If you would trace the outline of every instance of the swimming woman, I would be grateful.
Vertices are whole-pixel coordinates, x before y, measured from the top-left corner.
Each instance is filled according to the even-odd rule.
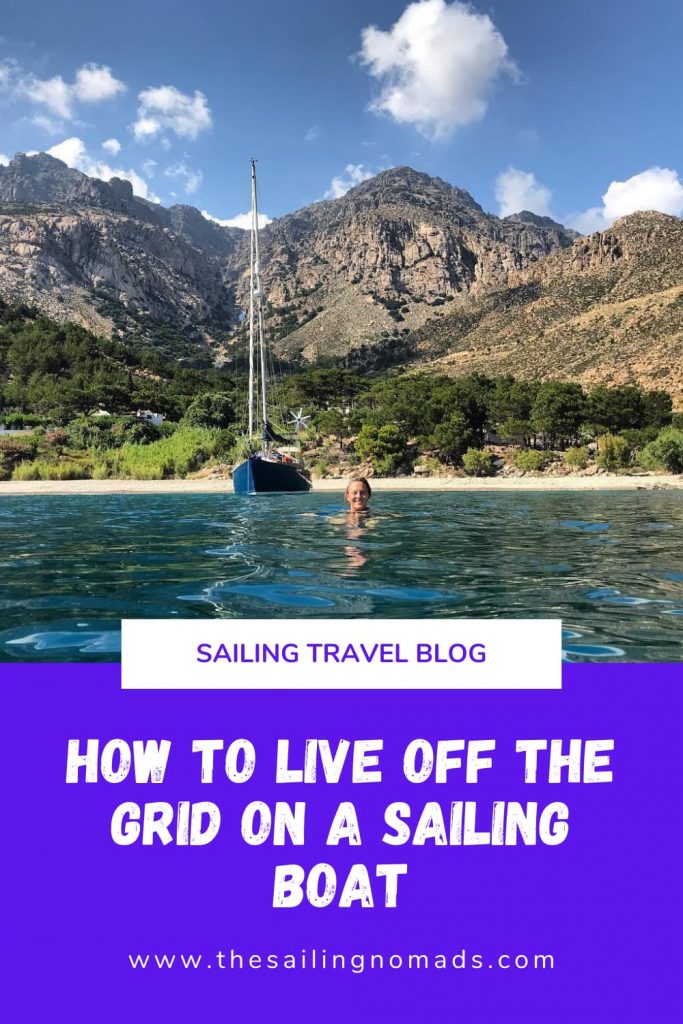
[[[366,478],[358,476],[351,479],[347,484],[345,492],[345,499],[349,505],[349,510],[351,514],[367,513],[369,510],[367,505],[372,493],[370,485]]]

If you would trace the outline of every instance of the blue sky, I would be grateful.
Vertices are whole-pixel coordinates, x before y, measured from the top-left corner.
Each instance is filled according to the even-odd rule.
[[[52,150],[72,165],[105,178],[115,171],[129,175],[137,192],[165,203],[188,202],[220,219],[232,219],[248,208],[248,157],[257,155],[264,211],[272,217],[292,211],[389,166],[407,164],[466,188],[488,211],[510,213],[524,206],[591,231],[634,209],[654,207],[680,216],[683,212],[680,41],[683,36],[683,5],[674,0],[652,0],[644,6],[609,0],[499,0],[489,5],[431,0],[345,0],[263,0],[258,4],[208,0],[104,4],[5,0],[0,36],[0,160],[20,151]]]

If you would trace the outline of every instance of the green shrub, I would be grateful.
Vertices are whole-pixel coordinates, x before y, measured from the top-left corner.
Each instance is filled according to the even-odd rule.
[[[15,469],[11,479],[26,481],[31,480],[55,480],[59,481],[68,480],[90,479],[92,474],[92,466],[88,463],[82,463],[62,461],[51,461],[39,459],[30,463],[26,462],[19,464]]]
[[[573,447],[568,449],[564,452],[563,459],[564,464],[567,468],[574,469],[583,470],[588,467],[590,460],[589,451],[587,447]]]
[[[432,456],[422,457],[420,461],[421,466],[431,475],[438,475],[444,472],[444,464],[442,463],[436,458]]]
[[[662,468],[670,472],[677,473],[683,473],[683,430],[675,427],[668,427],[661,430],[657,438],[649,444],[639,453],[638,462],[644,468],[651,469]]]
[[[143,445],[157,440],[162,436],[158,428],[149,422],[128,416],[94,417],[81,416],[71,421],[67,428],[68,441],[72,448],[79,449],[91,448],[98,450],[107,450],[120,447],[127,443]]]
[[[475,448],[470,448],[463,454],[462,461],[464,470],[467,475],[480,477],[492,475],[493,470],[491,456],[486,451]]]
[[[313,467],[312,473],[313,477],[318,479],[326,477],[329,471],[330,465],[328,460],[324,459],[319,459]]]
[[[41,469],[41,478],[55,480],[73,480],[90,479],[92,475],[92,465],[89,463],[80,463],[63,461],[55,463],[47,463],[44,469]],[[42,476],[43,471],[45,475]]]
[[[525,472],[540,472],[547,464],[549,458],[547,453],[531,449],[522,449],[514,455],[514,462],[517,468]]]
[[[41,479],[39,466],[34,462],[23,461],[19,463],[15,466],[11,476],[12,480],[25,481],[32,481]]]
[[[165,420],[156,427],[158,433],[161,438],[170,437],[178,428],[178,424],[171,421]]]
[[[117,452],[117,458],[110,461],[110,476],[146,480],[173,477],[184,477],[189,473],[197,470],[216,453],[216,448],[220,450],[224,440],[224,436],[222,431],[199,427],[180,426],[171,436],[144,445],[124,444]]]
[[[598,451],[596,462],[598,466],[610,472],[616,472],[629,464],[631,451],[627,441],[621,436],[609,434],[605,434],[598,439]]]
[[[233,455],[236,445],[236,437],[234,432],[230,429],[220,429],[215,432],[212,448],[212,452],[216,457],[224,459],[231,459]]]
[[[402,460],[398,459],[395,455],[377,456],[373,461],[373,465],[375,470],[375,474],[380,477],[392,476],[399,467]]]
[[[0,414],[0,423],[7,429],[23,429],[33,427],[43,426],[46,422],[45,418],[37,415],[18,412],[5,412]]]
[[[154,480],[167,478],[173,475],[173,464],[169,461],[149,462],[136,464],[129,468],[129,474],[132,479],[141,480]]]
[[[112,447],[118,447],[124,444],[146,445],[160,439],[161,435],[157,426],[145,420],[129,419],[116,422],[112,425],[110,433],[113,442]]]

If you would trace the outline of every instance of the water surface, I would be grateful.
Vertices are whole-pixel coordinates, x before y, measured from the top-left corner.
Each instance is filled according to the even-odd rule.
[[[249,497],[226,495],[142,495],[5,497],[0,502],[0,660],[117,660],[120,646],[119,622],[122,617],[385,617],[561,617],[565,628],[565,657],[570,660],[683,661],[683,494],[676,492],[620,492],[380,493],[372,503],[372,513],[359,525],[350,524],[338,497],[326,494]]]

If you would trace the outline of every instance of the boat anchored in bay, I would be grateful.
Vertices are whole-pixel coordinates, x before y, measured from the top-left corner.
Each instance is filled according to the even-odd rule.
[[[248,398],[248,439],[251,446],[255,438],[255,421],[260,413],[261,421],[260,448],[233,469],[232,478],[235,494],[247,494],[282,492],[308,492],[311,488],[311,483],[287,440],[275,431],[269,419],[268,405],[269,385],[265,325],[264,294],[261,286],[257,188],[255,162],[251,159],[251,246],[249,312],[249,375]],[[297,428],[303,419],[301,413],[293,418]]]

